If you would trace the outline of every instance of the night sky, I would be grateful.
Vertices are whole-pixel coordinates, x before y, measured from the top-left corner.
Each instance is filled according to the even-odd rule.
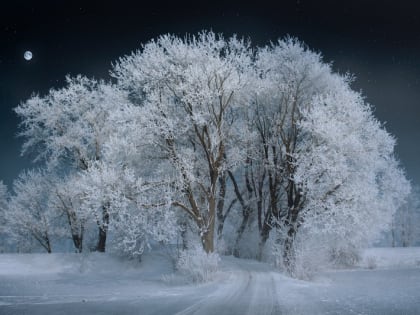
[[[173,33],[182,36],[186,33],[196,33],[204,29],[223,33],[226,37],[235,33],[251,39],[254,44],[263,45],[289,34],[302,40],[312,49],[322,53],[325,61],[332,62],[336,71],[353,73],[357,79],[352,88],[362,90],[368,102],[375,106],[375,115],[398,140],[397,154],[413,183],[420,184],[420,6],[417,1],[314,1],[305,0],[285,1],[278,0],[271,4],[261,1],[254,1],[249,5],[240,2],[225,4],[213,1],[205,5],[197,1],[189,3],[177,1],[170,2],[152,1],[144,6],[145,1],[133,1],[137,6],[121,1],[113,1],[113,5],[102,2],[91,4],[87,1],[7,1],[13,4],[2,4],[0,10],[0,179],[9,185],[22,169],[33,166],[28,159],[20,157],[21,139],[16,138],[18,120],[12,109],[35,93],[45,94],[51,87],[58,88],[63,86],[65,74],[82,74],[92,77],[108,79],[111,63],[119,57],[139,48],[141,44],[164,33]],[[27,49],[33,51],[33,59],[27,62],[22,56]]]

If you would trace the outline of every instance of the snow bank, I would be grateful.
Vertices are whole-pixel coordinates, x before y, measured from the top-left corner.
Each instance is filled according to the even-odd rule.
[[[362,259],[358,266],[364,268],[374,269],[379,268],[403,268],[420,267],[420,247],[392,248],[387,248],[371,248],[367,249],[363,252]]]
[[[39,274],[37,275],[54,274],[69,271],[69,269],[74,269],[75,266],[76,256],[69,254],[0,254],[0,276],[15,275],[32,275]]]
[[[359,267],[366,267],[368,260],[374,259],[379,269],[332,270],[321,274],[312,281],[302,281],[285,276],[268,264],[224,255],[219,263],[219,270],[213,282],[195,284],[179,281],[162,281],[162,274],[172,274],[173,268],[171,260],[162,250],[144,254],[142,262],[119,258],[109,254],[0,254],[0,314],[32,314],[36,315],[53,314],[140,314],[144,315],[161,314],[256,314],[315,315],[336,314],[345,315],[364,314],[397,315],[402,314],[417,315],[420,308],[420,248],[376,248],[366,250],[363,255],[363,261]],[[177,272],[177,277],[183,276]]]
[[[170,272],[172,268],[167,258],[161,252],[147,254],[143,263],[136,260],[130,260],[110,254],[104,253],[100,253],[78,254],[74,253],[32,254],[0,254],[0,276],[12,276],[16,275],[23,276],[66,274],[122,274],[133,273],[140,274],[146,278],[158,278],[161,272]]]

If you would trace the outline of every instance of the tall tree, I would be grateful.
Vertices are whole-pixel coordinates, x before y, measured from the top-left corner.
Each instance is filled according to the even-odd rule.
[[[214,248],[214,236],[219,180],[224,170],[234,167],[237,160],[243,158],[237,153],[235,142],[241,132],[237,117],[242,109],[246,108],[249,82],[248,74],[252,69],[252,56],[249,46],[244,42],[234,38],[227,41],[211,32],[203,32],[197,37],[193,36],[183,40],[173,36],[166,35],[145,45],[143,49],[121,59],[114,67],[113,74],[118,80],[118,84],[128,90],[133,100],[137,102],[140,120],[138,124],[143,127],[142,131],[148,138],[148,144],[160,150],[159,155],[164,159],[171,174],[174,187],[179,194],[172,204],[189,214],[198,226],[203,246],[206,252],[212,252]]]
[[[311,100],[316,95],[324,93],[329,90],[331,81],[336,80],[328,64],[324,64],[319,54],[310,51],[301,43],[291,37],[270,46],[259,49],[256,56],[255,65],[257,75],[254,80],[252,101],[249,105],[248,126],[253,137],[247,146],[247,158],[242,168],[242,172],[235,174],[236,182],[242,185],[243,189],[234,189],[241,203],[243,215],[243,220],[237,236],[242,236],[242,231],[252,212],[258,221],[258,228],[260,236],[259,247],[257,257],[261,258],[264,246],[273,228],[283,228],[286,221],[292,226],[297,219],[297,214],[303,206],[304,198],[301,189],[293,179],[296,167],[295,155],[297,146],[300,140],[300,131],[299,124],[302,110],[311,106]]]
[[[366,246],[369,242],[378,237],[380,232],[387,228],[396,209],[405,201],[411,186],[404,173],[394,156],[395,140],[374,117],[370,106],[366,104],[360,94],[351,90],[345,80],[328,94],[313,99],[313,106],[304,112],[300,125],[303,136],[296,155],[297,167],[294,179],[302,188],[306,201],[300,212],[296,227],[301,224],[309,227],[310,233],[327,235],[346,244],[352,244],[356,247]]]
[[[276,230],[276,243],[280,246],[283,263],[289,273],[293,273],[295,258],[295,239],[299,233],[329,234],[358,246],[362,243],[373,239],[390,221],[393,212],[404,200],[411,187],[393,154],[395,141],[375,118],[369,105],[365,103],[361,95],[351,90],[351,77],[334,74],[328,64],[323,63],[320,54],[312,52],[296,39],[288,38],[258,51],[255,64],[258,75],[254,85],[254,97],[250,105],[252,112],[247,125],[255,137],[247,148],[247,158],[238,172],[230,174],[242,210],[243,218],[237,233],[240,238],[250,217],[256,218],[260,235],[259,258],[271,231]]]

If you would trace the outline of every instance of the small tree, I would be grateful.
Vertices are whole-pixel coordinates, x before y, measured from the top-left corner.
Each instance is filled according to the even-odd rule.
[[[110,112],[127,102],[126,95],[114,86],[106,83],[93,80],[80,76],[73,78],[67,76],[67,87],[57,90],[50,90],[49,94],[43,97],[34,96],[17,107],[15,111],[22,120],[20,136],[24,137],[23,154],[33,148],[37,154],[35,160],[42,160],[46,162],[49,168],[69,171],[69,167],[76,171],[87,170],[92,163],[102,159],[103,149],[104,144],[113,131],[114,126],[108,122]],[[102,217],[103,221],[98,226],[99,231],[97,249],[99,251],[105,251],[106,241],[106,230],[102,229],[107,225],[108,207],[104,202],[103,209],[104,213]]]
[[[74,174],[62,179],[57,179],[53,182],[53,186],[51,188],[49,202],[49,207],[56,210],[59,214],[63,215],[68,225],[73,243],[76,251],[80,253],[83,251],[84,237],[85,235],[87,222],[91,215],[90,209],[83,206],[83,196],[84,192],[80,186],[80,177],[78,174]]]
[[[50,183],[47,178],[49,174],[41,170],[30,170],[22,173],[13,183],[13,191],[9,201],[5,216],[6,225],[5,230],[11,240],[17,243],[23,242],[25,248],[31,249],[27,245],[31,243],[31,239],[27,239],[28,236],[33,239],[50,254],[52,251],[52,237],[55,233],[57,214],[48,207],[48,196],[50,189]]]
[[[420,229],[419,225],[420,221],[420,189],[418,186],[414,186],[406,202],[401,206],[398,209],[395,213],[393,218],[391,230],[392,238],[392,246],[401,246],[405,247],[412,246],[419,244],[420,240]]]
[[[78,182],[83,192],[82,207],[92,210],[91,216],[100,224],[107,224],[101,228],[112,235],[112,244],[111,249],[127,256],[140,258],[146,248],[150,246],[150,242],[161,242],[168,243],[175,235],[177,231],[175,216],[171,207],[171,189],[167,186],[165,181],[157,182],[147,182],[136,176],[134,171],[128,168],[122,168],[108,163],[98,162],[93,165],[87,170],[81,173]],[[108,208],[109,216],[106,220],[102,217],[104,213],[103,208],[104,203]]]

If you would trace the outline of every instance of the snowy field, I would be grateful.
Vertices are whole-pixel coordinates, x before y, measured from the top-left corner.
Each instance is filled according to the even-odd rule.
[[[220,270],[213,281],[203,284],[189,284],[182,275],[174,275],[169,256],[161,252],[148,254],[140,264],[122,260],[106,254],[79,255],[75,254],[0,254],[0,314],[146,314],[186,314],[237,314],[241,315],[276,314],[304,315],[331,314],[363,314],[394,315],[420,314],[420,248],[375,248],[366,251],[360,265],[353,269],[324,272],[311,281],[302,281],[289,278],[276,271],[269,265],[250,260],[222,257]]]

